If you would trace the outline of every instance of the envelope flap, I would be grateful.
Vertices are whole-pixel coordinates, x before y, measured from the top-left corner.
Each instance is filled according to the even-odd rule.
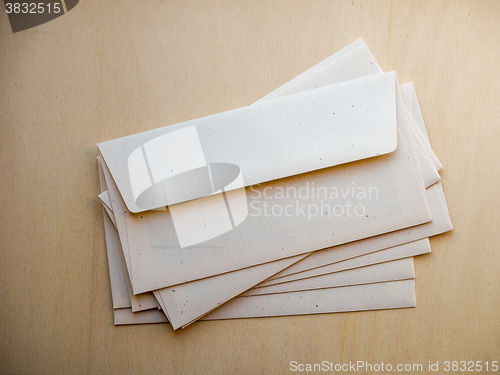
[[[256,104],[249,106],[97,144],[98,148],[114,179],[128,209],[135,213],[257,184],[392,152],[397,147],[396,113],[396,78],[393,72],[358,79]]]

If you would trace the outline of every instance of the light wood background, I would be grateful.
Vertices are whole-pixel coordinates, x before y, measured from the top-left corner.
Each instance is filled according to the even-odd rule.
[[[450,360],[500,361],[500,201],[499,197],[500,123],[500,1],[100,1],[82,0],[69,14],[33,29],[12,34],[3,6],[0,16],[0,205],[0,374],[287,374],[290,360],[302,363],[364,361],[375,363],[423,363]],[[414,81],[433,146],[444,165],[442,179],[455,230],[431,240],[433,254],[416,259],[417,309],[196,323],[187,330],[174,332],[166,325],[113,327],[101,208],[97,199],[98,183],[96,160],[97,142],[247,105],[361,36],[385,70],[397,70],[400,82]]]

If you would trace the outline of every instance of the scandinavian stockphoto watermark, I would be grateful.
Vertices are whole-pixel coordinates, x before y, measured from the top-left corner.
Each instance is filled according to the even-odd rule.
[[[379,190],[377,186],[361,186],[353,182],[346,186],[318,186],[312,181],[307,181],[300,186],[272,187],[253,186],[249,188],[249,216],[254,217],[304,217],[309,221],[314,218],[327,216],[334,217],[365,217],[367,212],[365,202],[379,199]]]

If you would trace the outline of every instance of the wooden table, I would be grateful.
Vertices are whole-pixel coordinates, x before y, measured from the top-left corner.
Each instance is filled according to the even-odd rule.
[[[56,20],[22,32],[12,33],[3,6],[0,18],[0,178],[2,217],[0,224],[0,374],[283,374],[290,373],[290,361],[301,363],[367,361],[372,364],[422,364],[426,374],[429,362],[439,361],[441,374],[446,361],[500,361],[500,200],[498,196],[500,148],[500,1],[158,1],[136,2],[82,0],[73,10]],[[98,179],[96,162],[97,142],[247,105],[362,36],[384,70],[397,70],[400,82],[414,81],[433,147],[443,164],[442,179],[455,230],[431,239],[432,254],[415,259],[417,308],[409,309],[196,323],[187,329],[175,332],[167,325],[113,327],[101,208],[97,199]]]

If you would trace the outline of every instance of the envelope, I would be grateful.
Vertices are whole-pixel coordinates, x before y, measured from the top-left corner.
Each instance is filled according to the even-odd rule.
[[[305,288],[310,288],[329,287],[343,285],[355,285],[358,283],[368,283],[403,279],[414,277],[413,268],[413,264],[410,257],[402,260],[408,262],[402,265],[400,261],[388,262],[372,266],[364,267],[359,270],[342,271],[332,274],[309,279],[309,285]],[[146,314],[142,313],[136,314],[129,308],[118,308],[114,306],[115,310],[114,313],[115,317],[114,321],[116,325],[127,324],[162,323],[167,321],[163,313],[154,312]],[[106,227],[106,237],[116,231]],[[116,278],[116,274],[110,273],[111,279],[111,284]],[[322,282],[320,281],[326,276],[330,279]],[[310,281],[315,279],[315,285],[311,286]],[[108,253],[112,250],[108,242]],[[267,288],[259,288],[258,291],[263,291]],[[283,285],[292,284],[292,283],[281,284]],[[321,286],[317,283],[321,282]],[[124,264],[123,269],[125,270]]]
[[[305,279],[308,284],[304,287],[308,289],[322,288],[343,285],[353,285],[395,280],[405,279],[414,277],[412,258],[406,258],[401,260],[391,262],[387,262],[354,270],[342,271],[332,274],[316,277]],[[167,321],[163,313],[142,314],[144,313],[133,314],[132,309],[120,309],[115,310],[115,325],[128,324],[161,323]],[[266,288],[258,288],[257,291],[265,291]],[[280,284],[283,285],[291,284],[293,283]],[[312,280],[315,284],[311,285]]]
[[[171,292],[167,299],[173,306],[170,310],[176,312],[175,308],[176,304],[185,307],[179,309],[179,313],[185,316],[189,322],[207,312],[206,307],[211,305],[211,299],[219,297],[218,302],[212,302],[213,308],[225,301],[224,296],[229,299],[240,293],[237,289],[244,290],[257,283],[252,277],[246,270],[242,270],[227,274],[176,286],[173,293],[167,289],[161,291],[162,295]],[[336,258],[348,257],[354,252],[350,252],[344,246]],[[361,246],[354,246],[354,250],[362,250],[363,254],[370,251],[366,249],[370,242],[366,242]],[[251,267],[257,277],[264,278],[259,272],[263,266]],[[238,273],[246,272],[246,275],[242,274],[241,277],[236,277]],[[189,313],[195,315],[190,319],[188,318]],[[227,291],[229,285],[234,289]],[[346,244],[349,245],[355,245],[356,243]],[[431,234],[436,232],[427,232]],[[167,311],[170,309],[163,308]]]
[[[415,275],[414,265],[412,257],[408,257],[359,267],[349,268],[339,271],[296,280],[280,284],[264,287],[252,288],[239,296],[244,297],[259,295],[301,291],[326,288],[341,287],[365,284],[403,280],[414,279]]]
[[[177,286],[175,289],[169,290],[165,289],[154,293],[166,314],[170,311],[176,312],[175,307],[168,307],[161,298],[161,294],[166,295],[167,291],[171,293],[166,300],[170,302],[181,301],[181,307],[178,313],[186,319],[194,314],[194,318],[188,321],[191,322],[196,318],[207,313],[207,311],[199,310],[204,307],[207,296],[220,295],[220,290],[227,290],[227,285],[232,285],[238,295],[237,289],[241,285],[234,284],[234,280],[238,281],[238,279],[231,279],[229,274],[219,276],[193,282]],[[395,280],[399,277],[403,278],[402,276],[392,275],[378,272],[371,280],[371,282],[386,281],[393,279]],[[350,266],[339,267],[345,269],[351,267],[370,265],[369,261],[363,260],[363,256],[349,260]],[[424,241],[420,241],[420,246],[422,249],[420,253],[424,253],[429,251],[428,242]],[[255,273],[264,266],[276,265],[280,262],[274,262],[264,265],[251,268]],[[240,281],[245,281],[255,285],[247,276],[252,276],[248,271],[245,278],[239,278]],[[357,283],[365,283],[370,281],[366,279],[358,279]],[[389,249],[396,257],[401,255],[393,249]],[[375,257],[372,262],[381,261],[380,257]],[[256,288],[257,294],[262,294],[258,292],[267,288]],[[281,287],[288,284],[292,284],[293,282],[278,285]],[[414,254],[419,253],[419,251],[414,250]],[[223,302],[218,302],[215,307]],[[399,268],[399,272],[405,271]],[[187,289],[188,285],[192,290]],[[207,301],[210,303],[210,296]],[[353,260],[358,262],[353,264]],[[333,274],[330,274],[326,277],[329,277]],[[328,285],[326,287],[330,287],[333,285]],[[408,247],[408,245],[402,245]],[[130,324],[134,324],[132,321]]]
[[[193,226],[191,231],[186,231],[185,238],[195,238],[197,233],[203,233],[197,227],[193,225],[193,217],[199,217],[198,213],[195,214],[188,212],[192,210],[187,209],[187,214],[179,213],[177,207],[174,211],[174,207],[170,206],[170,210],[174,218],[174,222],[175,228],[173,228],[176,233],[175,234],[179,237],[179,233],[183,233],[185,231],[179,231],[178,225],[175,224],[180,222],[184,227],[188,227]],[[208,208],[211,213],[216,212],[216,216],[220,213],[212,209],[216,202],[212,202],[208,206]],[[194,278],[204,277],[211,276],[208,274],[204,274],[206,275],[194,276]],[[236,267],[240,268],[249,266],[251,264],[245,264]],[[231,225],[230,220],[226,224],[229,228]],[[271,259],[266,259],[260,262],[273,260]],[[179,282],[179,280],[175,280],[169,283]],[[205,225],[207,220],[203,220],[203,224]],[[101,145],[101,148],[105,148],[105,145]],[[289,257],[295,254],[288,254]],[[134,279],[131,283],[135,284]],[[214,271],[217,273],[223,271]],[[195,207],[199,208],[199,204]],[[137,294],[141,291],[136,291]],[[234,214],[234,211],[230,212]],[[169,236],[174,238],[175,236]],[[234,223],[231,224],[234,225]],[[228,270],[223,270],[224,271]]]
[[[212,320],[242,318],[291,315],[314,314],[353,311],[374,310],[378,309],[416,307],[414,279],[398,281],[332,288],[264,295],[245,297],[237,297],[200,319],[203,320]]]
[[[102,193],[99,196],[105,212],[103,216],[105,231],[108,262],[112,293],[113,309],[131,308],[131,312],[136,312],[156,308],[158,308],[157,301],[151,293],[133,295],[130,284],[128,274],[123,257],[123,253],[118,234],[116,230],[116,225],[109,200],[109,196],[107,193],[107,188],[105,184],[103,172],[100,160],[98,158],[100,188]]]
[[[268,101],[250,106],[98,144],[98,148],[114,179],[128,209],[135,213],[211,195],[221,190],[228,191],[392,152],[396,147],[395,74],[391,73],[365,77],[322,88]]]
[[[279,293],[283,291],[282,286],[283,283],[291,284],[284,287],[289,289],[290,285],[300,285],[298,284],[293,284],[294,281],[301,280],[333,273],[382,263],[429,253],[431,250],[428,238],[393,247],[337,262],[327,265],[306,270],[301,272],[279,277],[279,274],[275,275],[274,278],[265,281],[252,288],[252,295],[261,294],[258,289],[265,289],[268,293]]]
[[[257,268],[262,266],[257,266],[259,267],[254,267]],[[235,273],[237,273],[236,271]],[[245,269],[245,271],[246,271],[246,270]]]
[[[108,206],[108,211],[104,211],[106,207],[103,203],[103,219],[105,232],[108,261],[108,267],[109,269],[113,308],[129,308],[131,307],[127,285],[127,281],[128,275],[126,269],[123,264],[122,257],[120,253],[121,249],[120,241],[111,219],[114,216]],[[104,177],[100,163],[98,162],[99,179],[101,192],[108,191],[104,181]]]

